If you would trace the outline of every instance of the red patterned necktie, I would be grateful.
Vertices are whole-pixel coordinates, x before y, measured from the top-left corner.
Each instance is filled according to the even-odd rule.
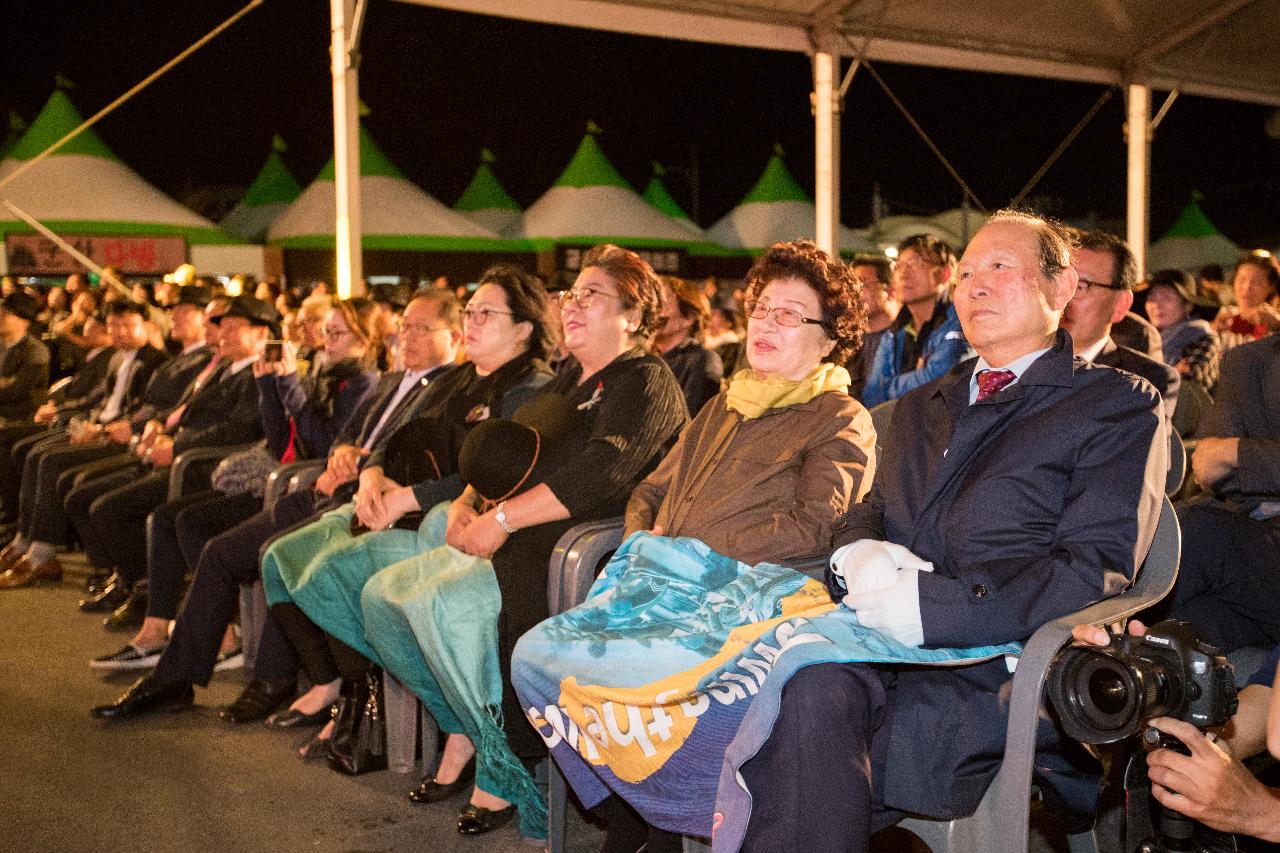
[[[1008,386],[1017,378],[1012,371],[1004,369],[998,370],[987,369],[979,372],[976,378],[978,389],[976,402],[980,402]]]

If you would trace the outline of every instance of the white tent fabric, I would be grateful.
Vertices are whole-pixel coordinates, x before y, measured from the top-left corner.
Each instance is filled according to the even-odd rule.
[[[687,244],[691,239],[691,232],[645,202],[634,191],[611,185],[575,187],[561,185],[552,187],[524,213],[524,231],[529,238],[560,239],[591,237],[671,241]]]
[[[421,235],[489,239],[497,237],[493,232],[457,213],[405,180],[385,175],[366,175],[361,178],[361,189],[363,230],[367,238],[386,236],[416,237]],[[335,229],[335,189],[332,179],[317,179],[272,224],[267,236],[271,243],[297,238],[325,236],[331,240]]]
[[[882,247],[895,246],[906,238],[923,233],[931,234],[957,249],[962,245],[961,234],[938,221],[938,217],[925,217],[897,215],[882,218],[873,230],[875,242]]]
[[[239,203],[224,217],[220,220],[219,225],[225,230],[249,240],[260,239],[268,230],[272,222],[290,206],[290,202],[277,202],[253,206]]]
[[[460,214],[483,228],[504,238],[515,239],[525,236],[523,232],[523,218],[520,211],[501,208],[486,208],[472,211],[459,211]]]
[[[1243,253],[1240,247],[1221,233],[1196,237],[1186,236],[1166,237],[1151,244],[1147,254],[1147,269],[1153,271],[1172,268],[1193,272],[1206,265],[1216,264],[1228,269],[1233,268]]]
[[[815,217],[814,203],[792,200],[748,202],[735,207],[707,230],[707,236],[717,243],[730,248],[761,250],[777,242],[813,238]],[[842,252],[875,251],[875,246],[868,238],[867,234],[841,225],[839,231],[839,245]]]

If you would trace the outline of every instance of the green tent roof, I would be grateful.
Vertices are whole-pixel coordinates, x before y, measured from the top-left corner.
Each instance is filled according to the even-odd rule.
[[[360,177],[382,176],[407,180],[403,173],[391,162],[378,146],[361,123],[359,129],[360,151]],[[335,166],[332,156],[319,174],[317,180],[333,181],[335,177]]]
[[[662,174],[661,167],[655,164],[654,172],[644,190],[642,196],[646,201],[663,213],[675,219],[692,221],[690,216],[684,211],[670,194],[660,176]]]
[[[27,131],[6,156],[22,161],[30,160],[49,147],[83,122],[83,118],[63,91],[56,89]],[[80,132],[57,151],[54,156],[61,154],[79,154],[99,157],[110,160],[119,160],[91,128]]]
[[[291,202],[301,194],[302,189],[281,158],[278,151],[273,150],[241,201],[245,206],[254,207],[270,204]]]
[[[482,161],[470,182],[454,206],[455,211],[469,211],[495,209],[511,210],[517,212],[521,211],[519,204],[508,194],[496,177],[489,164],[493,158],[491,153],[486,149],[482,154]]]
[[[1197,199],[1194,195],[1192,199],[1183,210],[1175,222],[1162,237],[1190,237],[1194,238],[1218,235],[1219,231],[1208,218],[1199,205]]]
[[[812,200],[800,186],[784,164],[780,150],[775,149],[760,178],[741,203],[794,201],[811,202]]]
[[[584,137],[568,166],[552,186],[573,187],[577,188],[602,185],[619,187],[629,190],[633,189],[609,161],[601,149],[593,133],[589,132]]]

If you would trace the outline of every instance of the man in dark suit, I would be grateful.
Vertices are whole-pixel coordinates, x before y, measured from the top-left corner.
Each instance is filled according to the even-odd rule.
[[[89,437],[136,406],[155,368],[166,360],[165,354],[149,345],[146,307],[133,301],[112,302],[107,322],[114,353],[104,383],[80,404],[87,407],[85,424],[73,429],[56,428],[46,432],[25,452],[19,503],[18,528],[14,538],[0,554],[0,588],[26,586],[40,581],[61,579],[62,569],[53,552],[56,546],[65,545],[67,523],[57,491],[58,478],[68,468],[91,461],[113,451],[99,443],[89,443]]]
[[[1224,355],[1215,403],[1203,419],[1192,462],[1196,481],[1213,495],[1213,500],[1196,502],[1179,509],[1183,541],[1182,557],[1176,586],[1151,619],[1166,616],[1191,620],[1212,643],[1228,651],[1248,646],[1272,646],[1280,642],[1280,560],[1276,559],[1280,549],[1280,332],[1230,350]]]
[[[49,354],[47,348],[27,333],[39,310],[38,304],[34,298],[22,291],[16,291],[0,300],[0,346],[4,350],[0,362],[0,418],[19,421],[30,420],[47,395],[49,380]]]
[[[401,341],[405,371],[389,374],[335,443],[326,468],[314,488],[287,495],[251,519],[209,540],[201,554],[187,601],[176,622],[169,645],[159,654],[154,674],[138,681],[112,703],[94,708],[91,713],[101,719],[124,719],[159,710],[186,707],[193,702],[193,683],[206,684],[214,669],[220,637],[235,611],[240,585],[253,583],[259,576],[259,550],[272,536],[314,520],[321,513],[345,504],[356,492],[359,471],[371,460],[378,461],[388,439],[400,425],[412,419],[434,376],[451,368],[461,342],[460,306],[448,291],[438,291],[414,299],[406,310]],[[224,718],[237,723],[263,718],[295,693],[297,666],[296,652],[273,615],[268,615],[260,638],[253,679],[237,702],[223,712]]]
[[[1071,334],[1075,355],[1089,362],[1128,371],[1151,382],[1163,399],[1167,418],[1172,419],[1181,379],[1175,369],[1141,351],[1117,343],[1112,336],[1113,325],[1121,321],[1133,304],[1137,276],[1135,260],[1127,244],[1118,237],[1102,231],[1087,231],[1079,235],[1079,247],[1072,252],[1073,267],[1080,278],[1076,292],[1066,306],[1061,325]]]
[[[895,408],[872,490],[863,502],[851,507],[838,532],[828,583],[834,597],[857,612],[860,622],[913,646],[970,647],[1026,639],[1042,624],[1124,589],[1146,554],[1158,519],[1168,458],[1159,397],[1145,380],[1073,359],[1071,336],[1057,328],[1062,309],[1077,289],[1067,234],[1060,226],[1025,214],[1000,212],[977,232],[962,258],[955,302],[966,338],[978,352],[937,381],[905,394]],[[994,774],[1004,745],[1010,673],[1003,659],[957,668],[820,665],[803,668],[784,688],[773,736],[742,771],[754,801],[744,851],[866,851],[870,834],[910,813],[946,818],[971,813]],[[1073,777],[1060,757],[1042,754],[1039,763],[1053,766],[1055,782]],[[1041,746],[1055,743],[1052,724],[1044,722]]]
[[[218,328],[220,365],[187,401],[171,413],[164,426],[146,431],[137,448],[145,457],[152,470],[139,479],[132,471],[106,478],[114,486],[92,502],[86,518],[68,503],[67,508],[92,564],[101,568],[113,567],[120,577],[112,587],[127,586],[131,594],[109,619],[109,628],[137,627],[145,608],[145,592],[135,584],[146,576],[145,526],[148,514],[167,499],[170,463],[188,448],[244,444],[263,436],[257,386],[251,368],[269,338],[278,333],[275,311],[269,304],[250,296],[233,298],[227,311],[216,318]],[[119,588],[108,588],[98,597],[109,601],[119,594]],[[83,608],[92,611],[102,609],[93,599]]]

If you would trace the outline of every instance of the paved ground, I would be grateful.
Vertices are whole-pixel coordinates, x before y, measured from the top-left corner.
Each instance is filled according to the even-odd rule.
[[[384,772],[349,778],[292,757],[300,736],[267,730],[259,725],[231,728],[215,717],[215,709],[240,693],[242,673],[217,674],[209,689],[198,691],[195,710],[120,724],[103,724],[89,718],[88,709],[119,694],[137,675],[105,677],[87,668],[88,659],[119,647],[128,638],[104,632],[98,618],[77,612],[80,576],[72,571],[60,586],[0,592],[0,772],[0,851],[238,851],[361,851],[481,851],[499,853],[527,851],[513,825],[479,839],[462,838],[452,827],[463,800],[416,807],[404,795],[418,777]],[[597,846],[595,831],[579,823],[574,848],[583,852]],[[63,564],[79,565],[74,556]]]

